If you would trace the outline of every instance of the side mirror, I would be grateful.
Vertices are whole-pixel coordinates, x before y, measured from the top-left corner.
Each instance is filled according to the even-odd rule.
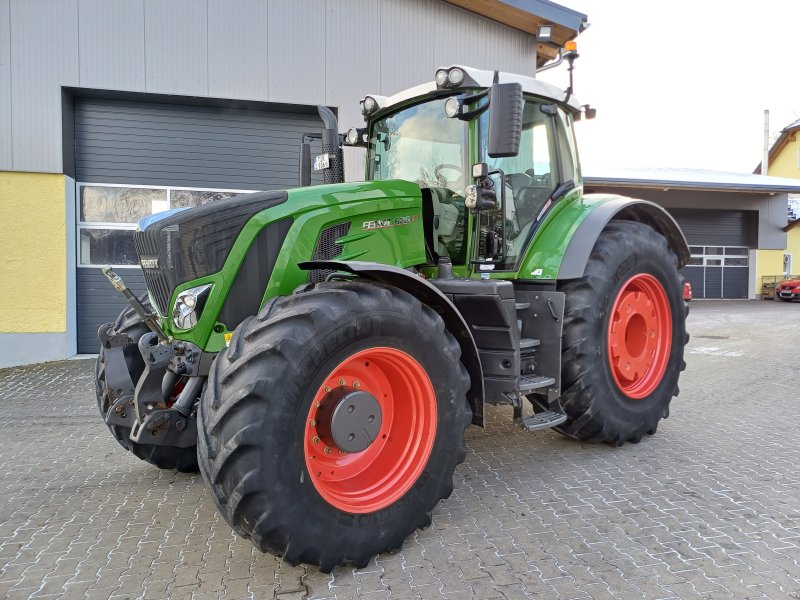
[[[522,86],[518,83],[494,83],[490,89],[489,96],[488,154],[490,158],[512,157],[518,155],[521,135],[524,102],[522,90]]]
[[[308,187],[311,183],[311,147],[309,142],[303,142],[300,147],[299,174],[299,182],[301,187]]]

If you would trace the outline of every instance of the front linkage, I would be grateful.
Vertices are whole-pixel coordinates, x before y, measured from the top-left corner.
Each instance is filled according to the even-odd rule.
[[[103,416],[108,426],[130,431],[129,439],[133,444],[182,448],[193,448],[197,441],[195,404],[202,390],[216,354],[205,352],[190,342],[173,340],[162,331],[153,315],[130,291],[119,276],[107,267],[102,271],[115,288],[123,294],[141,320],[150,329],[134,340],[128,331],[117,331],[111,323],[101,326],[97,333],[103,348],[104,373],[108,407]],[[131,369],[130,362],[131,344],[136,344],[135,352],[139,353],[144,367],[140,375],[136,377],[138,369]]]

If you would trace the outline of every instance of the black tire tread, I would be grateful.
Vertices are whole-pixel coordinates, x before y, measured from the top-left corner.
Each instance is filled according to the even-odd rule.
[[[586,382],[591,368],[596,367],[599,357],[591,329],[598,315],[602,287],[607,284],[609,276],[607,264],[623,248],[635,248],[643,244],[649,244],[652,251],[657,252],[674,267],[674,284],[682,294],[684,279],[677,269],[677,256],[669,247],[665,238],[643,223],[628,221],[611,221],[597,241],[587,264],[584,277],[560,286],[560,290],[566,293],[567,305],[565,310],[562,355],[562,406],[570,418],[556,430],[568,436],[587,442],[603,442],[620,447],[626,442],[638,443],[645,434],[654,434],[660,419],[668,414],[669,399],[661,412],[649,415],[646,421],[633,428],[622,427],[613,417],[597,409],[598,390]],[[682,355],[689,336],[685,328],[685,317],[688,313],[688,304],[683,302],[683,340],[675,339],[673,345],[678,344],[677,367],[680,373],[687,367]],[[676,376],[670,399],[679,393]]]
[[[305,563],[319,566],[325,573],[340,564],[366,565],[373,555],[380,551],[399,548],[410,532],[430,525],[432,507],[452,493],[454,468],[467,456],[463,433],[473,418],[465,397],[471,380],[460,361],[460,347],[452,335],[445,331],[442,319],[431,309],[397,288],[355,281],[304,286],[300,293],[277,298],[264,307],[257,316],[247,320],[238,327],[227,350],[214,362],[198,413],[198,450],[200,470],[221,513],[240,536],[251,539],[261,550],[277,553],[291,564]],[[449,456],[431,503],[406,529],[391,532],[378,550],[369,544],[350,555],[343,555],[321,536],[318,544],[286,534],[293,528],[278,502],[263,501],[267,484],[254,468],[237,475],[237,466],[242,458],[261,445],[260,432],[261,424],[271,411],[287,409],[277,405],[267,392],[277,386],[283,387],[283,396],[297,397],[301,392],[297,377],[286,377],[287,373],[294,373],[293,357],[316,351],[309,342],[323,329],[340,320],[356,307],[363,307],[378,313],[399,306],[413,311],[423,326],[442,336],[444,356],[460,367],[457,393],[464,401],[457,405],[458,441]],[[231,395],[228,390],[245,389],[245,393]],[[282,330],[286,332],[276,344],[272,342]],[[235,418],[244,410],[249,418]]]

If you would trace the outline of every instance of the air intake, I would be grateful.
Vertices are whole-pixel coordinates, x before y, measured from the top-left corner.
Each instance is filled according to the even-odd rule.
[[[348,222],[332,226],[325,229],[319,235],[312,260],[330,260],[339,256],[343,250],[343,245],[337,243],[337,240],[349,234],[350,223]],[[310,270],[308,282],[313,283],[318,283],[324,281],[333,270],[325,269]]]

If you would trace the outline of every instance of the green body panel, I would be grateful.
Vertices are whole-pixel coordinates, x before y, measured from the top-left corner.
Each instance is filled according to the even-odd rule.
[[[292,223],[282,246],[260,305],[275,296],[291,294],[296,287],[308,281],[308,272],[299,268],[298,263],[312,260],[320,233],[328,227],[350,222],[349,234],[337,241],[344,249],[336,259],[366,261],[406,268],[414,266],[426,277],[436,277],[437,268],[427,262],[422,213],[422,193],[417,183],[395,179],[336,184],[291,189],[285,202],[262,211],[251,217],[234,243],[220,272],[179,285],[171,298],[170,307],[174,305],[177,294],[184,290],[206,284],[213,285],[198,323],[188,330],[175,330],[169,315],[163,315],[161,321],[163,329],[174,338],[189,341],[209,352],[216,352],[225,347],[230,335],[229,327],[217,319],[251,245],[263,228],[282,219],[291,219]],[[613,197],[583,197],[582,181],[575,181],[577,186],[550,207],[514,268],[488,272],[492,279],[529,280],[555,280],[570,241],[579,225],[594,209]],[[480,161],[478,119],[473,119],[466,131],[469,163]],[[479,278],[487,272],[480,273],[470,266],[468,254],[466,264],[453,264],[455,277]],[[465,242],[470,249],[474,230],[474,215],[467,213]],[[423,98],[414,98],[409,104],[420,102]]]
[[[311,260],[320,232],[330,226],[346,222],[351,223],[349,235],[336,241],[344,247],[340,259],[369,261],[398,266],[403,268],[424,263],[426,259],[422,223],[421,192],[418,185],[406,181],[390,180],[384,181],[335,184],[288,190],[288,201],[258,213],[251,217],[234,243],[221,271],[209,276],[189,281],[178,286],[172,296],[170,306],[174,305],[178,292],[209,283],[213,286],[197,324],[190,329],[177,330],[167,316],[162,316],[161,323],[165,331],[174,338],[191,342],[212,353],[225,347],[228,328],[216,320],[239,270],[253,241],[261,230],[271,223],[289,218],[292,222],[261,303],[275,296],[289,294],[308,279],[308,272],[299,268],[298,263]]]
[[[576,229],[591,211],[599,205],[597,202],[587,200],[582,193],[582,187],[577,187],[556,203],[545,217],[520,263],[519,269],[513,276],[514,278],[555,280],[568,245]]]

